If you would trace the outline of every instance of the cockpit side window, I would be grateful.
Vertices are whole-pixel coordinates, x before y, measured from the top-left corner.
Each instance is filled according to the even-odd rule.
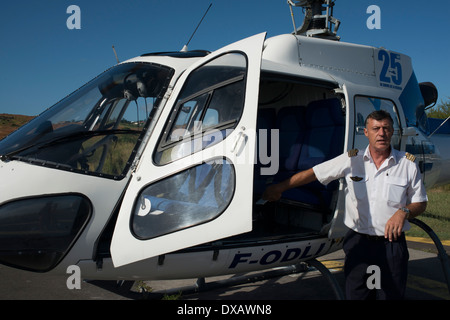
[[[245,56],[239,53],[228,53],[213,60],[192,72],[186,81],[169,118],[162,136],[154,159],[156,164],[163,165],[174,161],[211,146],[224,139],[236,126],[241,116],[244,104],[245,84],[247,69],[247,61]],[[222,132],[222,137],[217,140],[218,132]],[[216,138],[209,138],[212,134]]]
[[[393,120],[394,133],[392,139],[392,144],[397,150],[400,146],[401,138],[401,127],[397,107],[393,101],[386,99],[376,97],[360,96],[355,96],[355,115],[356,119],[354,147],[361,149],[365,148],[367,144],[367,140],[365,136],[364,137],[365,120],[370,113],[377,110],[384,110],[390,113]]]

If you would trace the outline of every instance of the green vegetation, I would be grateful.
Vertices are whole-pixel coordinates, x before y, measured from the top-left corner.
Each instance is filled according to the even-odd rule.
[[[445,186],[435,188],[428,191],[428,196],[429,200],[427,209],[418,219],[422,221],[430,227],[437,235],[442,240],[450,240],[450,184]],[[428,234],[418,227],[413,224],[411,230],[407,232],[407,236],[429,238]]]
[[[178,294],[169,295],[165,294],[162,299],[163,300],[180,300],[180,299],[182,296],[182,292],[180,291],[179,290]]]
[[[450,185],[435,188],[428,191],[428,196],[429,200],[427,209],[424,214],[423,214],[417,218],[422,221],[430,227],[431,227],[441,240],[450,240]],[[431,118],[444,119],[450,116],[450,96],[445,101],[443,100],[434,107],[427,111],[427,116]],[[414,225],[413,224],[411,229],[407,234],[408,236],[429,238],[429,236],[420,228]]]
[[[85,157],[86,162],[85,165],[89,166],[89,171],[94,172],[100,172],[111,175],[120,175],[124,170],[140,135],[140,131],[136,131],[136,133],[111,135],[107,136],[106,135],[92,138],[84,142],[82,150],[80,150],[80,155],[84,152],[97,144],[100,144]],[[79,163],[78,165],[78,169],[82,169]]]
[[[427,111],[427,116],[431,118],[444,119],[446,119],[449,115],[450,117],[450,96],[447,101],[440,100],[442,101],[434,107]]]

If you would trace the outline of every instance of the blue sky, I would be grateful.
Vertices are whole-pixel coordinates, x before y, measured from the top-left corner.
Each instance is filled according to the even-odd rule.
[[[213,4],[208,14],[189,45],[189,49],[206,49],[212,51],[230,43],[264,31],[268,32],[268,37],[291,32],[293,28],[289,9],[286,0],[127,0],[38,0],[15,0],[2,3],[0,14],[0,113],[10,113],[37,115],[116,63],[112,48],[114,44],[121,61],[149,52],[180,50],[188,40],[209,5]],[[415,0],[337,0],[334,16],[342,22],[339,33],[343,41],[386,48],[410,55],[419,81],[433,81],[439,89],[440,99],[450,99],[450,82],[448,74],[450,70],[450,43],[448,33],[450,26],[448,15],[450,11],[450,1],[436,0],[421,1]],[[370,5],[378,5],[381,10],[381,30],[369,30],[365,24],[369,16],[366,11]],[[70,5],[77,5],[81,10],[81,30],[69,30],[65,24],[70,15],[65,12]],[[300,25],[303,18],[296,8],[296,24]]]

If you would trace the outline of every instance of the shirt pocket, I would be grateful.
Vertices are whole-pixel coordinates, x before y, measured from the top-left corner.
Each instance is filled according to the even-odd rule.
[[[392,207],[399,208],[402,206],[406,205],[406,199],[407,183],[408,185],[407,179],[399,177],[390,176],[386,180],[386,192],[385,196],[387,200],[388,205]]]
[[[356,200],[363,200],[368,198],[368,190],[367,186],[368,178],[367,176],[347,176],[346,179],[348,191],[351,197]]]

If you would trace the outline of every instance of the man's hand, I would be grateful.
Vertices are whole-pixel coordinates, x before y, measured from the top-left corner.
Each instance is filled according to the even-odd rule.
[[[399,236],[401,235],[406,218],[406,213],[399,209],[388,221],[386,224],[385,229],[385,235],[384,233],[385,238],[390,240],[388,241],[392,242],[394,240],[396,241]]]
[[[278,201],[281,197],[283,192],[288,190],[294,188],[307,184],[316,180],[317,179],[314,172],[312,168],[297,173],[288,179],[280,183],[269,186],[265,191],[262,197],[263,200],[272,201]]]
[[[396,240],[401,235],[406,218],[406,213],[400,209],[395,212],[395,214],[387,221],[385,228],[385,238],[391,241]],[[409,219],[416,217],[423,213],[426,209],[427,205],[427,202],[418,202],[416,203],[410,203],[407,207],[410,211],[410,215]]]
[[[267,187],[262,197],[263,200],[266,200],[271,202],[276,201],[277,201],[281,198],[283,190],[281,188],[279,184],[275,184]]]

